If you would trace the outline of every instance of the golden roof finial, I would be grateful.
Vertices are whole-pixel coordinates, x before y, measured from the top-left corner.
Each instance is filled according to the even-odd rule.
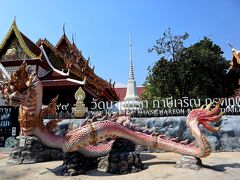
[[[16,20],[16,16],[14,16],[14,21],[13,19],[12,25],[10,29],[13,28],[17,28]]]
[[[235,48],[228,42],[227,44],[232,48]]]
[[[65,33],[65,22],[63,25],[63,36],[67,35]]]
[[[72,34],[72,44],[75,45],[74,38],[74,34]]]

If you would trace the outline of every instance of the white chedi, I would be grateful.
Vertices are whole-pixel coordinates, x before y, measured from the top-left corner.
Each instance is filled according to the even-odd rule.
[[[130,56],[130,60],[129,75],[127,87],[126,95],[123,102],[121,102],[121,109],[124,110],[139,110],[141,107],[141,102],[139,97],[137,93],[136,82],[134,78],[133,64],[132,55],[132,46],[130,38],[130,36],[129,37]]]

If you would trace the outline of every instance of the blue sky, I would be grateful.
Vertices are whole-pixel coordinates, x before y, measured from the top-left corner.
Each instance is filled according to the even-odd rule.
[[[146,78],[148,66],[152,66],[159,58],[156,54],[147,52],[148,48],[152,47],[157,39],[162,36],[162,34],[169,26],[175,34],[182,34],[187,31],[191,36],[186,42],[186,46],[193,44],[202,39],[204,35],[209,37],[223,49],[224,55],[227,59],[231,59],[231,51],[227,44],[227,41],[240,50],[240,1],[236,0],[141,0],[58,0],[0,0],[0,41],[4,38],[15,16],[20,30],[33,41],[35,42],[40,38],[46,38],[55,45],[63,33],[62,27],[65,22],[66,26],[66,33],[71,40],[72,34],[76,34],[76,45],[82,50],[83,54],[86,58],[90,57],[91,66],[96,65],[95,72],[103,78],[109,80],[110,78],[118,83],[125,84],[127,83],[129,67],[129,58],[128,35],[130,31],[133,43],[133,56],[135,76],[138,85],[143,84]]]

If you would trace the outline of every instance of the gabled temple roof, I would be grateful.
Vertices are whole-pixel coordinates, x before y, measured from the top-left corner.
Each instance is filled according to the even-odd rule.
[[[2,51],[10,38],[13,34],[15,35],[20,45],[25,53],[32,59],[41,59],[42,53],[41,55],[41,51],[37,45],[35,44],[22,33],[20,32],[18,28],[15,20],[14,20],[7,34],[4,39],[0,45],[0,52]]]
[[[44,86],[61,86],[61,83],[63,86],[80,85],[85,84],[84,89],[94,97],[99,97],[99,99],[110,100],[117,100],[118,98],[114,90],[114,85],[104,80],[95,74],[94,69],[89,66],[89,58],[87,61],[83,56],[81,51],[78,49],[74,43],[71,43],[65,34],[61,37],[56,46],[54,46],[46,39],[40,39],[35,45],[30,39],[20,32],[18,28],[15,20],[14,20],[7,34],[4,39],[0,45],[0,57],[4,66],[19,66],[23,60],[27,60],[29,65],[36,65],[37,71],[41,73],[39,77],[41,81],[43,81]],[[17,52],[17,56],[7,56],[6,52],[9,50],[14,50],[15,46],[19,48]]]
[[[72,44],[69,40],[65,33],[64,33],[56,45],[55,48],[61,52],[63,52],[64,50],[63,56],[65,56],[65,63],[70,65],[78,63],[80,65],[86,64],[88,66],[84,67],[82,67],[80,68],[91,69],[88,64],[88,61],[90,60],[86,60],[82,54],[82,50],[81,52],[77,47],[74,42]],[[66,59],[66,50],[67,50],[70,52],[68,53],[75,58],[70,57],[72,58],[67,57]]]
[[[71,49],[73,52],[74,53],[77,55],[81,54],[81,50],[80,52],[79,50],[74,43],[71,43],[65,34],[66,33],[64,33],[58,42],[55,47],[56,49],[60,50],[64,47],[66,47],[66,44],[70,49],[71,47]]]
[[[240,51],[238,51],[233,48],[232,51],[232,57],[231,68],[236,69],[240,68]]]
[[[110,100],[114,99],[117,100],[117,95],[112,85],[96,75],[94,72],[94,69],[89,67],[89,61],[84,58],[82,54],[75,45],[75,44],[70,42],[66,35],[64,34],[60,39],[55,47],[48,41],[46,39],[42,40],[42,39],[38,40],[37,45],[39,46],[43,46],[44,50],[49,57],[52,53],[51,57],[58,57],[59,61],[60,61],[64,62],[66,67],[68,67],[70,72],[69,76],[73,79],[71,80],[83,81],[85,77],[86,79],[85,81],[86,85],[85,89],[90,92],[93,91],[94,93],[100,97],[104,97]],[[53,71],[49,72],[46,76],[42,78],[42,80],[47,79],[59,79],[58,81],[54,81],[59,83],[61,83],[60,82],[64,84],[62,80],[65,79],[64,82],[66,82],[65,76],[65,78],[61,77],[60,73],[56,71],[56,69]],[[70,52],[71,57],[67,57],[66,50]],[[52,65],[50,63],[50,66],[54,66],[53,65],[52,60],[49,60]],[[78,61],[81,57],[82,61]],[[56,67],[59,71],[60,69]],[[48,57],[45,58],[48,60]]]
[[[237,70],[240,69],[240,51],[237,50],[232,47],[232,56],[231,67],[233,70]],[[235,90],[234,98],[235,97],[240,97],[240,88],[239,88]],[[239,87],[240,85],[240,78],[239,80]]]
[[[45,38],[46,39],[39,39],[36,44],[41,48],[41,46],[42,46],[48,56],[48,57],[52,57],[49,59],[51,64],[50,66],[52,66],[57,69],[60,70],[65,70],[66,66],[66,63],[65,65],[64,59],[59,51]],[[47,58],[46,59],[47,61]]]

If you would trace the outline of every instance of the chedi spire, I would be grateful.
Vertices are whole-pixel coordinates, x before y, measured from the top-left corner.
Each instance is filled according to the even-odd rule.
[[[129,42],[130,56],[130,60],[129,75],[127,87],[126,97],[125,95],[124,101],[135,101],[139,100],[139,98],[137,94],[136,82],[134,78],[133,64],[132,55],[132,45],[130,35],[129,33]]]

